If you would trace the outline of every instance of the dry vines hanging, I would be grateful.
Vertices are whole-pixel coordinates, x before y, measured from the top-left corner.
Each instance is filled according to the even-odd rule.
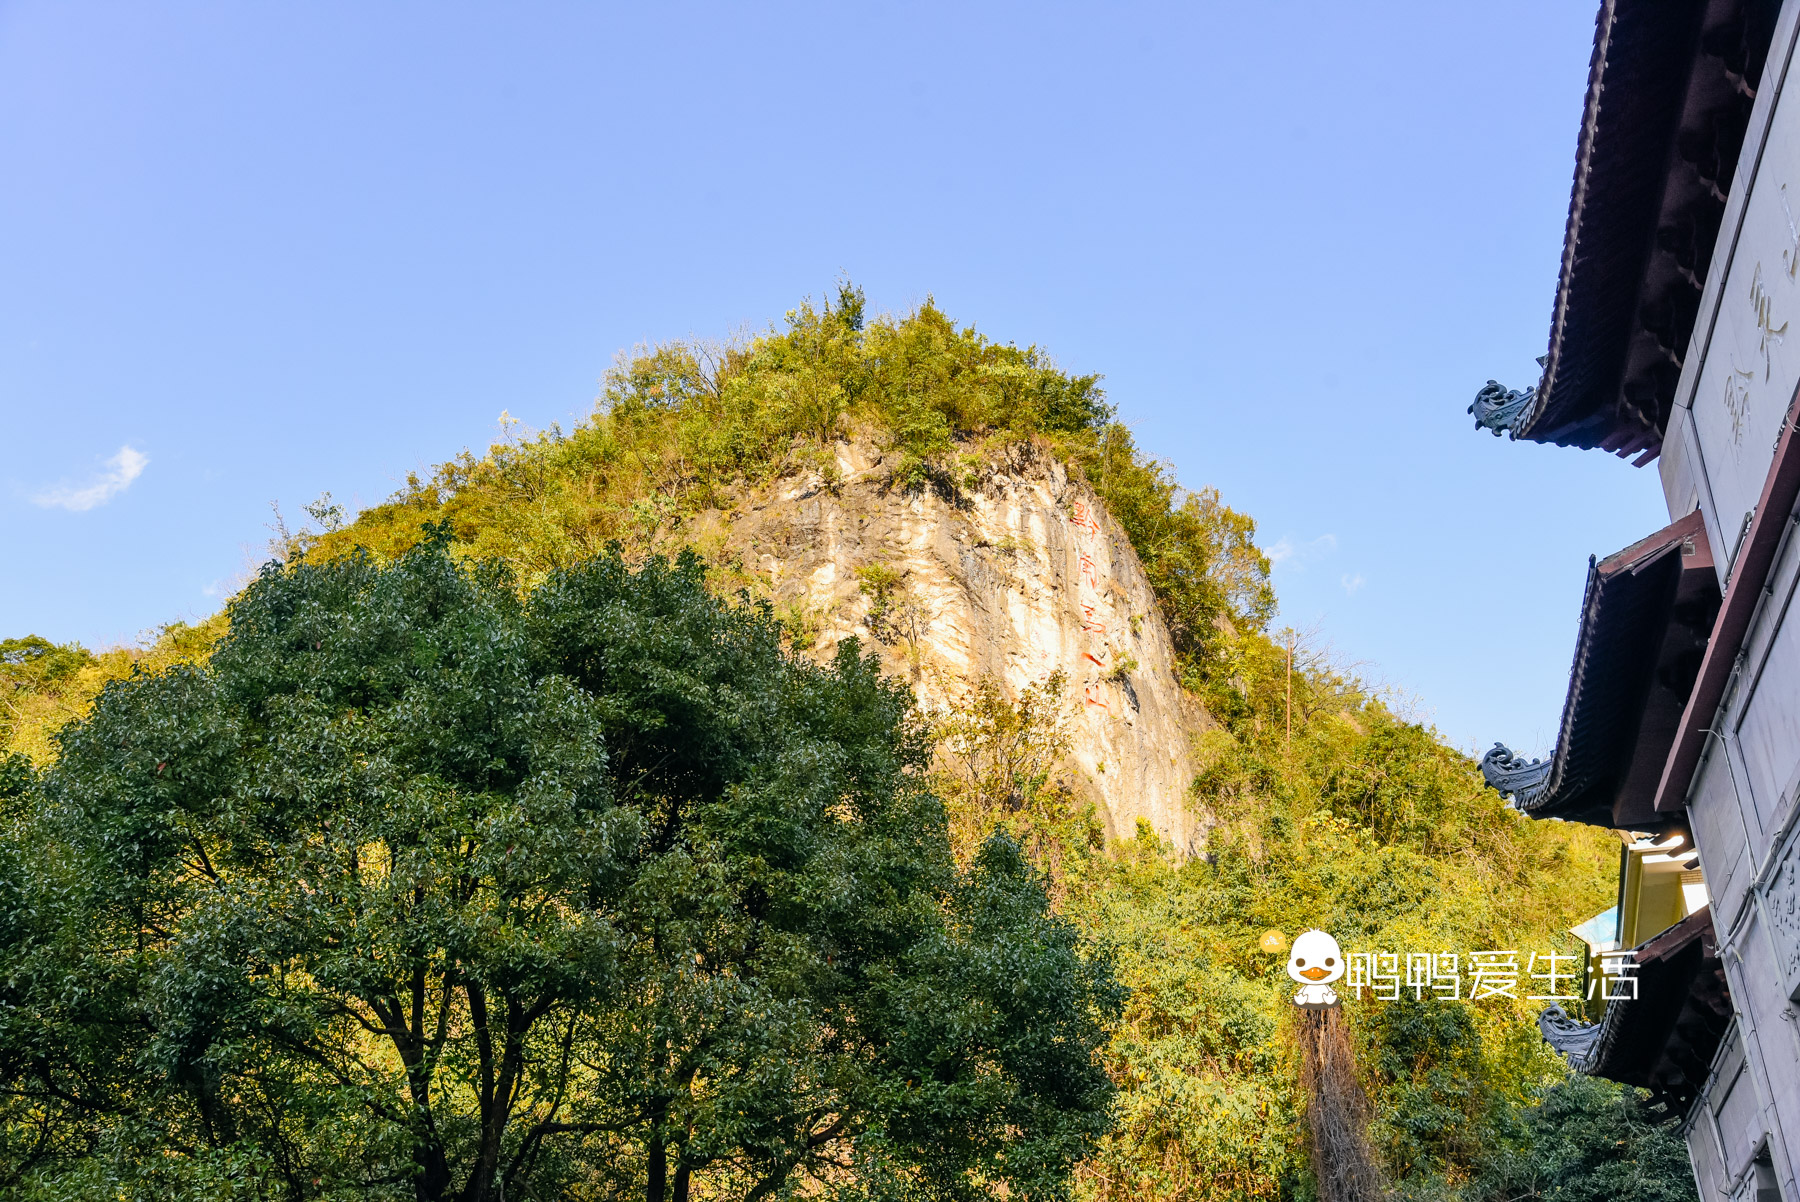
[[[1321,1202],[1371,1202],[1384,1196],[1385,1187],[1367,1140],[1368,1103],[1357,1076],[1355,1061],[1339,1006],[1303,1010],[1298,1031],[1302,1047],[1302,1084],[1306,1093],[1312,1164],[1317,1180]]]

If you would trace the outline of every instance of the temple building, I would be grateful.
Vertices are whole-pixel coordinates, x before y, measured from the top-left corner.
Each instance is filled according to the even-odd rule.
[[[1599,12],[1547,353],[1535,388],[1510,390],[1490,381],[1471,406],[1478,427],[1518,439],[1610,451],[1660,470],[1671,523],[1590,566],[1555,751],[1529,763],[1498,743],[1481,764],[1488,781],[1526,815],[1604,825],[1621,833],[1619,904],[1575,929],[1588,944],[1599,1002],[1571,1014],[1552,1007],[1539,1025],[1578,1070],[1647,1088],[1681,1118],[1702,1199],[1800,1200],[1800,804],[1800,616],[1792,606],[1800,576],[1800,409],[1800,323],[1800,234],[1800,81],[1788,82],[1800,28],[1800,0],[1605,0]]]

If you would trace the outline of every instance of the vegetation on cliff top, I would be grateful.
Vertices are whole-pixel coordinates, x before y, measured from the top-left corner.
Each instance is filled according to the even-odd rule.
[[[1205,856],[1181,862],[1148,831],[1109,848],[1058,781],[1062,712],[1056,679],[1017,699],[979,682],[971,706],[942,720],[931,785],[946,800],[950,846],[967,866],[998,828],[1041,869],[1061,912],[1113,958],[1131,993],[1104,1060],[1119,1093],[1115,1126],[1083,1164],[1079,1187],[1092,1198],[1308,1198],[1282,960],[1257,949],[1261,931],[1326,927],[1350,947],[1399,951],[1574,950],[1566,928],[1609,903],[1618,846],[1604,831],[1525,821],[1483,788],[1472,763],[1305,647],[1290,673],[1285,642],[1267,632],[1275,602],[1252,522],[1209,491],[1186,492],[1133,442],[1093,377],[1068,376],[1039,351],[994,343],[928,305],[905,317],[866,319],[861,293],[844,287],[829,304],[796,308],[783,327],[738,346],[668,344],[627,357],[608,375],[596,414],[572,430],[509,437],[482,455],[466,454],[349,522],[326,498],[311,508],[315,526],[280,540],[288,562],[397,561],[442,522],[459,557],[502,563],[526,592],[620,544],[629,561],[687,544],[697,516],[786,471],[832,472],[831,440],[865,434],[886,446],[891,487],[955,494],[974,485],[985,458],[1006,443],[1036,439],[1086,478],[1133,541],[1175,642],[1182,680],[1221,722],[1204,737],[1194,802],[1214,818]],[[1646,1120],[1637,1101],[1605,1084],[1563,1079],[1522,1001],[1365,1003],[1351,1010],[1384,1163],[1412,1196],[1537,1197],[1626,1179],[1673,1199],[1691,1187],[1664,1179],[1678,1138]],[[55,758],[54,730],[134,665],[156,675],[199,655],[227,629],[225,614],[197,627],[172,626],[147,651],[91,653],[25,640],[0,645],[0,739],[43,768]],[[739,587],[729,547],[706,547],[718,586]],[[1528,1170],[1539,1153],[1566,1167],[1554,1182]],[[36,775],[15,759],[8,780]]]
[[[1149,576],[1191,687],[1229,676],[1227,631],[1265,628],[1275,608],[1268,561],[1254,543],[1254,524],[1207,490],[1184,492],[1167,466],[1142,454],[1093,377],[1063,374],[1041,350],[995,343],[971,328],[959,328],[930,302],[904,318],[865,320],[862,294],[845,286],[832,304],[796,308],[781,329],[735,347],[670,343],[629,356],[609,373],[594,417],[569,432],[554,429],[445,464],[431,479],[411,479],[395,500],[363,512],[353,526],[301,538],[297,547],[328,556],[354,544],[391,556],[417,539],[424,521],[448,520],[469,553],[506,560],[528,580],[620,541],[629,550],[682,542],[685,524],[701,510],[730,507],[741,489],[789,470],[836,470],[829,444],[853,432],[870,432],[890,449],[891,487],[959,494],[992,445],[1037,438],[1084,475],[1128,533]]]
[[[629,556],[684,546],[695,515],[732,504],[742,491],[786,472],[836,470],[829,443],[854,433],[872,434],[891,450],[891,486],[959,494],[994,446],[1036,439],[1084,476],[1128,534],[1153,586],[1188,687],[1204,694],[1214,713],[1242,716],[1244,659],[1267,653],[1259,639],[1275,609],[1267,558],[1254,543],[1254,521],[1224,505],[1214,490],[1183,491],[1169,466],[1142,453],[1100,388],[1098,377],[1064,374],[1042,350],[997,343],[952,321],[929,302],[907,317],[866,320],[862,292],[844,285],[830,304],[804,304],[787,315],[785,326],[737,346],[676,342],[638,350],[608,371],[594,415],[573,429],[509,435],[482,454],[467,452],[350,521],[328,496],[309,506],[310,524],[291,533],[281,524],[275,549],[282,558],[330,558],[360,547],[391,559],[419,541],[428,523],[449,522],[459,555],[505,562],[525,587],[618,541]],[[0,661],[0,698],[8,745],[43,763],[53,729],[82,710],[104,681],[127,674],[137,655],[119,651],[53,678],[34,668],[28,653]],[[197,628],[173,625],[148,650],[147,667],[189,656],[224,632],[223,614]],[[734,588],[755,581],[728,568],[733,548],[706,547],[725,570],[720,583]]]

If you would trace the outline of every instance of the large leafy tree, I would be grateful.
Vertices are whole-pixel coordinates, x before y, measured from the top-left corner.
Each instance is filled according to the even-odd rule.
[[[1120,997],[1105,963],[1084,956],[1013,845],[993,841],[961,875],[949,857],[941,805],[922,784],[928,748],[906,696],[849,642],[828,668],[789,658],[768,613],[710,597],[694,557],[631,568],[616,551],[557,573],[526,594],[497,566],[456,562],[443,527],[390,565],[360,553],[322,564],[271,566],[232,604],[229,632],[208,660],[110,684],[88,718],[63,730],[58,761],[39,778],[9,767],[0,912],[0,1037],[6,1182],[46,1194],[146,1188],[218,1196],[485,1198],[549,1196],[985,1196],[998,1187],[1026,1197],[1056,1197],[1106,1122],[1111,1089],[1095,1058]]]

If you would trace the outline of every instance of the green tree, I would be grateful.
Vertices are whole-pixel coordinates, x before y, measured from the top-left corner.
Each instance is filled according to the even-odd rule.
[[[83,668],[93,663],[93,655],[78,644],[57,645],[37,635],[0,640],[0,749],[10,748],[19,726],[30,722],[33,710],[47,701],[54,702]],[[74,715],[71,711],[63,714],[64,719]]]
[[[1376,1136],[1396,1177],[1426,1176],[1464,1168],[1479,1156],[1485,1137],[1490,1137],[1497,1102],[1470,1007],[1463,1003],[1402,997],[1379,1008],[1373,1024],[1374,1069],[1380,1083]]]
[[[1078,804],[1065,774],[1063,759],[1068,751],[1066,676],[1057,670],[1042,682],[1024,689],[1017,704],[1008,701],[995,679],[981,679],[962,708],[939,716],[933,726],[938,745],[936,788],[948,804],[952,848],[959,858],[969,858],[997,830],[1019,843],[1030,859],[1058,883],[1067,874],[1068,861],[1097,854],[1104,846],[1104,830],[1091,803]]]
[[[1591,1077],[1573,1076],[1542,1091],[1535,1105],[1521,1112],[1512,1138],[1495,1148],[1483,1173],[1467,1192],[1469,1197],[1497,1202],[1613,1202],[1621,1198],[1647,1202],[1696,1202],[1692,1169],[1679,1126],[1669,1115],[1654,1113],[1644,1101],[1644,1092]]]
[[[906,695],[848,642],[828,668],[788,658],[770,613],[710,597],[696,557],[629,567],[617,552],[558,571],[527,592],[496,564],[459,565],[439,528],[390,566],[362,554],[265,570],[232,604],[229,629],[205,665],[181,664],[109,684],[44,775],[12,773],[0,908],[0,1047],[10,1179],[38,1196],[106,1191],[340,1197],[487,1198],[635,1194],[657,1202],[719,1191],[755,1198],[805,1194],[1056,1197],[1105,1124],[1112,1090],[1094,1056],[1121,1001],[1106,962],[1085,957],[1011,842],[995,840],[959,875],[923,771],[929,748]]]

